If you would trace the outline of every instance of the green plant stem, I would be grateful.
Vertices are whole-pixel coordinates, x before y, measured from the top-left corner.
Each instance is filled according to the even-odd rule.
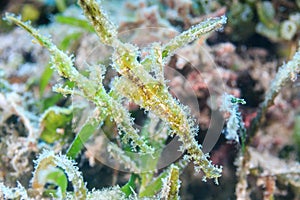
[[[67,151],[66,155],[70,158],[75,159],[80,152],[84,146],[85,142],[89,139],[96,130],[99,125],[98,120],[90,119],[85,123],[79,132],[76,136],[72,143]]]
[[[133,173],[132,173],[128,182],[122,187],[121,186],[121,191],[125,193],[126,197],[129,197],[133,192],[133,191],[135,188],[136,187],[135,182],[138,177],[138,175]]]
[[[73,17],[58,15],[56,17],[55,15],[55,20],[60,23],[82,28],[90,32],[95,32],[94,28],[85,20],[83,20]]]

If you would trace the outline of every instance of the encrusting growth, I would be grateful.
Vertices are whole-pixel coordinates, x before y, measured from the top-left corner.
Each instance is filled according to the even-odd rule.
[[[73,160],[69,160],[65,155],[55,155],[54,152],[50,151],[44,151],[39,157],[36,162],[36,166],[34,174],[32,181],[32,187],[35,189],[39,188],[43,188],[45,183],[40,179],[45,178],[45,174],[41,175],[42,173],[46,173],[42,171],[45,170],[49,171],[49,167],[59,167],[64,170],[67,175],[68,179],[72,183],[74,190],[74,195],[76,199],[86,199],[87,197],[87,190],[81,174],[82,173],[78,171],[78,168]]]
[[[36,143],[32,144],[30,139],[27,145],[34,149],[27,152],[40,153],[36,160],[32,179],[28,186],[24,187],[18,181],[15,188],[5,186],[13,184],[5,178],[0,183],[0,199],[41,199],[45,198],[66,199],[88,199],[93,200],[110,199],[115,200],[180,199],[179,192],[181,182],[179,178],[180,174],[189,162],[193,163],[196,172],[203,172],[203,180],[212,179],[218,184],[218,179],[222,173],[222,167],[214,165],[195,138],[198,132],[198,127],[188,107],[184,106],[175,98],[171,94],[164,76],[164,69],[171,57],[179,49],[215,30],[221,29],[228,19],[224,16],[216,17],[207,19],[185,31],[164,44],[157,42],[150,44],[144,48],[125,42],[118,38],[118,28],[114,25],[96,0],[77,0],[88,21],[74,17],[58,16],[58,23],[67,20],[66,24],[79,26],[81,31],[66,37],[68,41],[80,37],[86,28],[91,33],[96,33],[102,43],[113,48],[110,65],[118,74],[110,79],[110,86],[104,87],[103,81],[107,82],[106,66],[99,64],[88,66],[88,70],[83,72],[74,66],[74,58],[60,49],[67,49],[68,44],[64,44],[65,48],[58,48],[49,37],[43,36],[27,22],[22,22],[20,17],[7,13],[5,19],[18,25],[34,37],[35,42],[46,48],[51,54],[51,66],[59,75],[67,80],[65,84],[71,82],[70,86],[58,84],[53,87],[53,91],[66,95],[80,96],[94,105],[94,109],[84,123],[73,117],[73,113],[77,114],[77,110],[85,110],[85,105],[72,105],[67,108],[50,105],[40,118],[40,132],[28,125],[30,120],[23,122],[29,132],[28,137],[33,136]],[[254,154],[249,146],[263,120],[268,108],[274,104],[274,99],[288,80],[294,81],[300,73],[300,48],[291,60],[280,67],[266,94],[264,100],[260,105],[257,115],[250,123],[250,128],[246,129],[238,104],[246,104],[245,100],[224,93],[220,110],[226,113],[226,127],[223,131],[226,139],[241,143],[241,151],[236,161],[238,182],[236,186],[237,199],[245,199],[250,197],[249,186],[247,179],[253,167],[250,166]],[[95,162],[96,155],[102,157],[109,155],[108,161],[117,161],[115,166],[108,164],[112,168],[119,170],[125,169],[132,174],[127,183],[120,187],[118,185],[101,190],[93,189],[89,191],[86,186],[83,175],[76,165],[75,160],[83,148],[87,142],[85,158],[89,158],[91,167]],[[176,136],[181,143],[180,151],[185,155],[173,164],[168,160],[160,163],[166,154],[170,154],[167,148],[169,136]],[[274,40],[279,37],[290,40],[296,35],[296,18],[287,20],[282,23]],[[124,104],[129,102],[138,106],[148,115],[141,129],[136,128],[130,111]],[[258,5],[258,16],[261,22],[273,22],[274,11],[271,3],[265,2]],[[4,149],[10,149],[11,145],[18,144],[10,152],[14,151],[14,158],[19,158],[24,155],[22,147],[24,143],[17,142],[13,143],[8,140]],[[271,36],[273,32],[265,32],[269,27],[260,27],[259,23],[256,27],[258,33]],[[13,169],[17,172],[21,171],[16,164],[19,160],[13,159],[10,163]],[[71,122],[82,125],[77,125],[76,130],[69,131]],[[57,125],[61,118],[65,119],[64,125],[69,129]],[[271,7],[271,15],[265,15],[264,11]],[[93,135],[103,124],[102,133]],[[3,105],[12,100],[8,94]],[[8,83],[2,82],[5,90],[10,87]],[[41,85],[48,86],[50,77]],[[100,148],[106,152],[99,153]],[[19,117],[26,118],[17,112]],[[103,164],[107,164],[104,160],[100,160]],[[96,141],[90,141],[92,136]],[[218,125],[223,125],[216,120]],[[272,177],[272,183],[276,183]],[[67,187],[71,183],[73,187]],[[22,133],[19,138],[23,139]],[[73,138],[75,131],[77,135]]]
[[[171,200],[176,200],[180,199],[178,195],[179,193],[180,182],[179,177],[179,169],[177,166],[173,165],[171,165],[170,169],[169,176],[164,179],[164,185],[161,193],[161,197],[162,199]]]
[[[177,135],[182,143],[181,151],[187,151],[186,160],[192,160],[198,173],[201,169],[204,173],[203,181],[207,178],[212,179],[217,183],[217,178],[221,176],[222,168],[213,165],[209,159],[209,155],[203,153],[201,147],[194,138],[197,133],[198,128],[190,114],[189,109],[182,105],[179,101],[172,97],[164,80],[163,75],[163,67],[169,57],[179,48],[210,32],[220,28],[226,23],[226,17],[224,16],[208,19],[184,32],[171,40],[163,46],[157,43],[152,44],[150,51],[150,56],[139,62],[137,58],[140,53],[138,48],[131,44],[121,42],[117,37],[117,29],[108,18],[96,1],[92,0],[78,0],[79,4],[82,8],[86,16],[92,24],[101,42],[114,48],[114,52],[112,56],[113,67],[121,76],[114,79],[110,93],[107,92],[102,84],[102,75],[95,79],[92,72],[89,78],[80,73],[73,65],[73,58],[57,48],[50,39],[41,35],[27,23],[22,22],[21,20],[10,14],[6,14],[6,19],[17,24],[31,34],[39,43],[50,51],[53,68],[59,73],[59,75],[72,81],[80,91],[73,89],[57,86],[54,90],[72,94],[79,94],[95,104],[100,114],[96,121],[100,123],[107,117],[113,119],[126,142],[130,141],[131,148],[141,153],[152,154],[154,151],[138,133],[138,130],[133,127],[133,122],[127,109],[122,104],[120,98],[115,98],[114,95],[120,95],[127,98],[146,110],[156,115],[165,122],[171,128],[170,135]],[[77,150],[71,156],[76,156],[80,148],[72,148],[72,145],[70,149]],[[93,121],[85,125],[95,128]]]
[[[274,100],[275,98],[278,94],[287,81],[291,80],[294,81],[297,79],[297,75],[300,71],[300,49],[299,47],[297,52],[296,52],[291,60],[279,67],[278,71],[271,84],[267,92],[266,92],[264,101],[261,103],[260,108],[258,112],[256,117],[252,120],[251,125],[249,132],[248,143],[250,142],[250,138],[253,138],[261,122],[263,117],[266,113],[268,108],[272,105],[274,104]]]
[[[138,132],[132,125],[132,121],[127,110],[120,104],[122,103],[113,99],[105,90],[103,85],[99,85],[99,83],[91,81],[93,79],[89,79],[76,70],[73,64],[73,60],[72,56],[67,56],[64,52],[60,50],[53,44],[49,38],[42,36],[34,29],[27,23],[22,22],[17,18],[10,14],[6,14],[6,19],[15,23],[30,33],[40,44],[48,49],[51,54],[51,62],[54,68],[59,74],[59,75],[72,81],[76,83],[77,87],[81,90],[84,97],[94,103],[99,108],[101,115],[108,116],[112,117],[115,121],[120,131],[124,131],[127,135],[126,139],[127,138],[133,140],[132,147],[138,146],[141,150],[141,152],[152,154],[153,153],[153,149],[147,145],[144,141],[139,138]],[[68,91],[68,89],[62,89],[64,92]],[[100,118],[103,119],[103,116]],[[71,90],[71,94],[73,94]]]
[[[204,154],[194,138],[196,134],[197,128],[193,121],[189,116],[187,109],[171,96],[165,83],[161,79],[163,73],[162,69],[164,62],[156,62],[156,65],[153,65],[151,70],[145,68],[142,64],[145,60],[138,62],[137,59],[139,52],[137,47],[131,44],[123,43],[116,38],[116,28],[109,20],[95,1],[90,0],[86,1],[80,0],[79,3],[88,19],[89,18],[102,42],[113,47],[115,51],[112,58],[115,68],[122,76],[114,81],[114,89],[146,110],[154,113],[167,123],[172,130],[172,133],[178,135],[183,144],[182,149],[183,151],[187,150],[189,159],[194,161],[196,171],[202,170],[207,178],[215,178],[217,183],[217,178],[221,176],[222,169],[214,166],[208,159],[208,155]],[[222,16],[217,18],[207,20],[195,26],[176,37],[164,46],[160,48],[156,45],[152,60],[166,60],[167,57],[173,54],[175,50],[185,45],[201,36],[221,27],[226,21],[226,17]],[[152,71],[156,72],[156,76],[151,75],[148,71]]]

